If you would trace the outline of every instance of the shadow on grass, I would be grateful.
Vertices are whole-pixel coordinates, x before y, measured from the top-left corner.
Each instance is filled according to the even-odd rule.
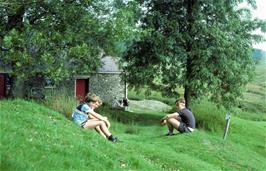
[[[117,121],[125,124],[129,124],[133,123],[143,125],[158,125],[160,120],[163,117],[150,113],[136,113],[125,111],[118,109],[114,109],[107,106],[104,106],[102,107],[95,112],[99,112],[101,114],[106,115]]]

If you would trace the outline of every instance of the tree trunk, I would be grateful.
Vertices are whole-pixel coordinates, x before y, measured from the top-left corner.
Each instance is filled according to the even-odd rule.
[[[186,50],[187,54],[190,54],[187,56],[186,67],[186,82],[184,86],[185,91],[184,93],[184,97],[186,101],[186,107],[189,108],[191,100],[192,92],[191,88],[190,83],[192,79],[192,63],[193,57],[190,52],[191,52],[192,48],[193,38],[194,36],[192,32],[193,22],[194,24],[193,11],[193,7],[196,3],[196,0],[188,0],[187,3],[187,21],[188,23],[187,32],[189,35],[189,39],[187,39],[186,46]]]
[[[23,25],[23,16],[25,12],[25,8],[22,4],[17,10],[16,13],[8,15],[8,22],[6,26],[6,30],[8,31],[13,29],[14,28],[18,30],[21,30]],[[10,88],[8,94],[8,96],[9,98],[24,97],[24,92],[20,91],[18,94],[18,87],[17,83],[18,79],[16,76],[12,75],[11,77],[10,75]],[[10,64],[11,66],[11,68],[15,68],[15,61],[14,61]],[[24,87],[24,85],[20,85],[18,86]]]
[[[191,92],[189,86],[185,86],[184,99],[185,97],[186,104],[186,108],[189,108],[190,107],[191,97]]]
[[[21,30],[23,25],[23,16],[25,12],[25,8],[22,4],[22,6],[20,6],[17,10],[15,14],[11,15],[8,16],[8,22],[6,26],[6,30],[10,30],[14,28],[18,29],[16,30]]]
[[[191,84],[192,78],[192,62],[191,58],[193,57],[188,56],[187,62],[186,65],[186,80],[184,88],[185,89],[184,96],[184,97],[186,101],[186,107],[189,108],[191,100],[192,92],[190,82]]]
[[[15,88],[16,77],[12,76],[10,76],[9,79],[10,86],[7,97],[10,98],[14,98],[15,96],[15,92],[14,94]]]
[[[16,97],[23,98],[38,99],[44,99],[45,95],[44,91],[45,83],[45,78],[42,74],[38,73],[36,75],[31,77],[26,80],[22,80],[13,76],[12,76],[10,81],[11,83],[10,91],[8,96],[12,98]],[[21,5],[17,10],[16,12],[9,15],[8,18],[8,22],[6,26],[6,30],[10,30],[14,28],[20,32],[23,27],[23,19],[25,12],[25,5]],[[15,68],[15,62],[11,63],[12,68]],[[30,54],[33,55],[35,54]]]

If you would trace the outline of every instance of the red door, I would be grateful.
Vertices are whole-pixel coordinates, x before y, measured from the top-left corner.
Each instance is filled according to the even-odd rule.
[[[6,98],[6,82],[5,75],[4,74],[0,74],[0,99],[4,98],[5,96]]]
[[[76,93],[76,99],[80,101],[82,101],[84,97],[85,97],[88,92],[88,79],[76,79],[76,87],[75,85],[76,91],[75,89]]]

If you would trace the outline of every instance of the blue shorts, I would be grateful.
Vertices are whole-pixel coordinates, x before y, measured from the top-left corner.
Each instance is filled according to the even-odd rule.
[[[80,111],[76,109],[73,113],[72,116],[72,118],[73,122],[77,123],[79,126],[83,126],[89,118],[88,115],[83,112]]]

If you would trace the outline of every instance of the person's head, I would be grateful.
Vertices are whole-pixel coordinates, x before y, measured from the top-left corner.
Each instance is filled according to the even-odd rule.
[[[96,108],[100,107],[102,104],[103,103],[99,96],[98,95],[98,99],[96,103],[97,104]]]
[[[97,108],[99,104],[98,105],[99,101],[98,103],[99,100],[99,97],[98,96],[94,94],[89,93],[85,96],[84,101],[86,103],[93,109]]]
[[[176,103],[176,107],[181,110],[182,109],[186,107],[186,104],[185,99],[181,98],[179,99],[177,99],[175,103]]]

